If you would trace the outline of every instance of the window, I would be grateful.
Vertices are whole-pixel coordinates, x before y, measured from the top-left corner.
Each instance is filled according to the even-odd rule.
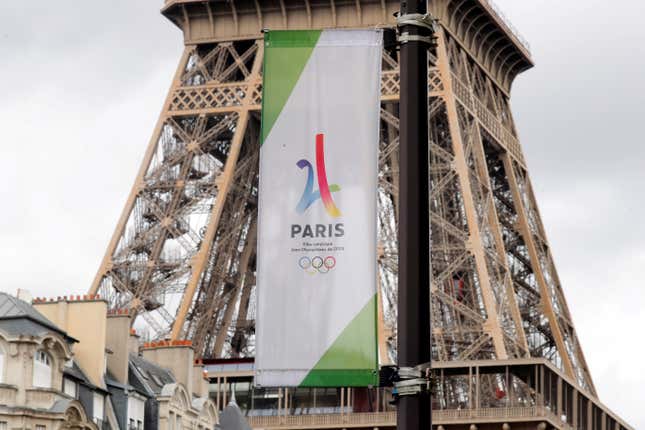
[[[46,430],[46,426],[44,425],[36,425],[35,428],[35,430]]]
[[[103,420],[104,416],[104,397],[101,393],[93,392],[93,418],[95,422],[99,422]]]
[[[143,425],[142,421],[137,420],[135,425],[135,420],[133,419],[129,419],[129,423],[128,430],[143,430]]]
[[[176,418],[176,424],[175,429],[178,430],[182,430],[182,417],[179,415],[177,415]]]
[[[174,414],[173,412],[169,412],[169,430],[175,430],[175,419]]]
[[[127,415],[129,422],[130,427],[134,429],[139,429],[139,423],[143,423],[144,419],[145,411],[145,402],[143,398],[133,393],[131,393],[128,398],[128,404]]]
[[[0,421],[0,430],[8,430],[8,423],[4,421]]]
[[[150,374],[151,377],[155,384],[156,384],[161,387],[162,387],[165,385],[158,376],[159,375],[154,374]]]
[[[63,383],[63,392],[69,396],[76,399],[77,397],[77,384],[73,380],[66,378],[64,378]]]
[[[136,364],[134,364],[134,366],[144,379],[148,380],[149,378],[148,374],[142,368]]]
[[[5,362],[4,358],[5,356],[4,351],[1,346],[0,349],[0,383],[4,383],[5,382],[4,375],[4,362]],[[2,424],[0,422],[0,430],[3,430]],[[5,424],[5,429],[6,427],[6,422]]]
[[[32,383],[33,387],[51,388],[52,380],[52,362],[50,357],[44,350],[40,350],[35,353],[34,358],[33,380]]]

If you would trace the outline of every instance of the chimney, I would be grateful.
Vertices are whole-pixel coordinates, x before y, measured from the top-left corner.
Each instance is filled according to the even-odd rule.
[[[78,363],[94,385],[105,388],[104,380],[106,353],[106,346],[107,302],[96,295],[89,296],[73,296],[47,300],[47,299],[36,298],[33,303],[34,307],[46,317],[70,336],[78,340],[78,344],[74,345],[74,355]]]
[[[191,341],[185,340],[178,340],[176,341],[165,341],[148,343],[144,344],[143,353],[143,358],[154,363],[163,368],[171,370],[177,381],[185,387],[188,393],[193,393],[193,375],[194,353]]]
[[[193,380],[193,395],[198,398],[207,398],[209,394],[208,389],[209,381],[208,383],[207,373],[203,365],[203,361],[200,359],[198,359],[194,362],[192,374]]]
[[[107,324],[106,345],[112,352],[107,359],[107,368],[120,384],[128,384],[128,370],[129,354],[130,332],[131,317],[128,310],[109,311],[107,318]]]
[[[131,328],[130,331],[128,341],[128,350],[129,354],[139,355],[139,350],[140,342],[139,344],[140,337],[137,333],[135,329]]]

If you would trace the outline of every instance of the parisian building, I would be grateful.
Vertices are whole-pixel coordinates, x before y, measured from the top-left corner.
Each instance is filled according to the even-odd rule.
[[[139,336],[130,327],[131,318],[128,311],[107,311],[107,302],[96,296],[80,296],[30,300],[24,293],[17,297],[0,292],[0,430],[19,429],[45,430],[70,429],[166,430],[186,428],[202,430],[215,428],[218,418],[216,406],[208,397],[208,386],[201,361],[195,359],[190,341],[161,342],[141,345]]]

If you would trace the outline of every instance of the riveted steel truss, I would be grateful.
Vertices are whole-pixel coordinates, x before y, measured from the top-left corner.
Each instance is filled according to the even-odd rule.
[[[129,308],[153,338],[191,338],[199,355],[207,357],[254,356],[257,194],[263,45],[258,36],[187,44],[141,168],[91,289],[109,300],[111,308]],[[521,65],[503,65],[518,55],[502,53],[516,45],[489,42],[476,34],[480,11],[459,21],[455,15],[467,2],[481,9],[481,1],[441,1],[443,26],[433,67],[429,71],[430,158],[432,249],[432,286],[433,359],[441,361],[468,360],[499,360],[535,357],[547,358],[592,394],[594,389],[553,262],[509,106],[510,81]],[[378,193],[379,349],[383,364],[396,358],[396,339],[398,187],[398,110],[399,82],[397,50],[388,47],[383,53],[382,94]],[[492,393],[503,382],[483,379]]]

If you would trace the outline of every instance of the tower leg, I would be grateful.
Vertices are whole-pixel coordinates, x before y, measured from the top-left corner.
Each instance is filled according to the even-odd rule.
[[[456,102],[452,93],[452,77],[443,35],[439,35],[438,64],[444,86],[444,95],[455,159],[456,166],[463,195],[463,201],[467,217],[470,236],[470,249],[475,258],[479,281],[487,317],[484,327],[487,335],[492,339],[497,359],[507,359],[508,355],[505,344],[496,302],[492,287],[478,220],[479,208],[475,205],[469,169],[467,163],[461,127]],[[474,343],[483,346],[484,342]]]

